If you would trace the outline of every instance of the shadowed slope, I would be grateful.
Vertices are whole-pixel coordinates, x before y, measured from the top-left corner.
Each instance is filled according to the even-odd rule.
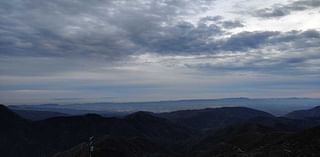
[[[243,107],[224,107],[220,108],[213,108],[198,110],[187,110],[165,113],[159,114],[159,116],[166,118],[174,122],[191,128],[202,129],[217,129],[232,125],[237,123],[242,122],[255,117],[274,117],[271,114],[261,111]]]

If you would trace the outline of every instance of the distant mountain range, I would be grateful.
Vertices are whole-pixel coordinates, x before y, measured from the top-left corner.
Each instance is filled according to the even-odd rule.
[[[104,103],[94,103],[74,104],[62,105],[54,104],[32,105],[17,105],[9,106],[10,109],[17,110],[48,111],[71,115],[76,115],[90,113],[94,113],[99,114],[103,116],[109,117],[120,116],[124,116],[131,113],[139,111],[146,111],[159,113],[160,112],[169,112],[181,110],[191,110],[207,108],[228,107],[234,107],[238,106],[247,107],[254,109],[260,110],[279,116],[283,116],[288,113],[296,110],[300,110],[314,107],[320,105],[320,99],[300,98],[280,98],[260,99],[238,98],[227,98],[223,99],[215,99],[185,100],[169,101],[147,102],[139,102],[117,103],[112,103],[108,102]],[[33,119],[41,119],[41,117],[37,118],[33,117]]]
[[[49,111],[45,111],[29,110],[21,110],[13,109],[11,110],[20,116],[26,119],[35,121],[38,120],[42,120],[55,117],[61,117],[72,116],[64,113]]]

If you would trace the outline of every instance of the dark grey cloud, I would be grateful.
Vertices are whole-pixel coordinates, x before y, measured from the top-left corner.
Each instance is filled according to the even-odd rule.
[[[206,17],[200,20],[197,25],[182,20],[181,17],[203,11],[214,0],[200,0],[196,1],[186,0],[173,0],[151,1],[147,0],[131,1],[124,0],[120,1],[98,0],[90,1],[79,0],[73,1],[55,0],[48,2],[37,0],[25,0],[27,1],[15,0],[12,1],[6,0],[1,2],[0,11],[4,14],[1,14],[0,29],[0,54],[6,56],[10,55],[25,56],[48,56],[65,57],[88,56],[99,56],[110,60],[116,60],[130,55],[148,52],[162,53],[200,53],[217,49],[207,44],[216,36],[224,35],[225,29],[231,29],[244,26],[240,21],[229,21],[220,16]],[[206,24],[206,22],[214,22],[210,24]]]
[[[221,29],[232,29],[246,26],[240,21],[236,20],[227,20],[225,19],[221,16],[207,16],[202,18],[201,18],[198,23],[199,25],[204,24],[214,24],[219,27],[221,27]]]
[[[262,53],[261,52],[261,56],[256,56],[248,54],[246,57],[240,55],[238,56],[233,56],[229,58],[226,57],[225,59],[233,60],[233,62],[228,62],[225,64],[211,63],[189,64],[185,64],[186,67],[199,69],[203,71],[207,71],[209,73],[214,73],[218,74],[221,73],[248,72],[264,74],[268,74],[282,76],[304,76],[306,77],[315,76],[319,77],[320,70],[313,65],[308,62],[312,61],[316,61],[320,59],[320,55],[317,54],[301,56],[293,57],[295,56],[291,56],[290,52],[284,52],[289,55],[283,55],[283,57],[278,58],[276,57],[272,58]]]
[[[222,24],[223,28],[229,29],[241,27],[244,27],[244,23],[243,25],[240,21],[224,21]]]
[[[202,18],[198,21],[201,23],[204,23],[208,21],[212,21],[215,22],[220,21],[224,18],[221,16],[207,16]]]
[[[275,7],[273,8],[266,8],[258,10],[254,12],[254,16],[258,17],[267,18],[278,17],[282,17],[287,15],[291,12],[285,8],[281,7]]]
[[[243,32],[233,35],[225,40],[218,42],[222,45],[220,46],[221,50],[236,51],[246,51],[252,49],[257,49],[262,48],[268,46],[272,46],[275,48],[283,51],[291,49],[292,50],[298,50],[304,48],[319,47],[320,42],[320,38],[319,31],[315,30],[307,30],[305,31],[291,31],[287,32],[273,31],[265,31],[247,32]]]
[[[266,8],[257,10],[253,13],[254,16],[263,18],[267,18],[282,17],[288,15],[292,12],[297,11],[301,11],[310,9],[319,8],[320,6],[320,1],[318,0],[300,0],[287,4],[288,5],[277,4],[270,8]]]
[[[196,25],[196,26],[190,23],[186,22],[182,22],[170,27],[165,27],[156,31],[139,37],[135,39],[136,42],[150,51],[162,54],[172,54],[176,53],[185,54],[201,53],[207,51],[210,49],[209,42],[209,38],[213,36],[222,35],[224,31],[219,27],[213,24],[209,25],[202,24]]]
[[[49,2],[38,0],[3,0],[0,6],[1,15],[0,28],[0,54],[3,56],[42,56],[73,57],[90,56],[94,57],[105,58],[110,61],[136,54],[150,52],[165,55],[170,54],[179,54],[188,55],[218,53],[225,51],[246,51],[252,49],[258,49],[271,44],[278,45],[281,47],[281,43],[291,42],[290,47],[301,47],[312,44],[317,44],[317,30],[304,32],[303,42],[300,37],[302,32],[289,32],[285,33],[277,32],[241,32],[221,39],[221,36],[230,35],[229,30],[236,28],[242,27],[246,24],[236,20],[228,20],[220,16],[210,16],[204,17],[195,24],[190,22],[184,21],[182,17],[191,14],[205,10],[208,4],[214,2],[209,0],[201,0],[197,1],[185,0],[178,1],[174,0],[151,1],[147,0],[131,1],[124,0],[120,1],[100,0],[89,1],[79,0],[74,1],[54,0]],[[318,2],[308,1],[299,1],[291,4],[290,6],[317,6]]]
[[[225,52],[241,52],[233,55],[221,55],[212,58],[212,62],[196,63],[197,64],[189,63],[185,64],[186,67],[200,69],[211,73],[236,72],[244,72],[265,73],[275,75],[288,75],[286,76],[295,75],[308,76],[319,75],[320,71],[318,67],[320,64],[320,46],[320,32],[315,30],[306,30],[308,31],[272,32],[268,31],[262,32],[244,32],[234,35],[229,38],[222,41],[218,50]],[[214,61],[216,60],[221,60],[218,62]]]
[[[245,51],[249,49],[256,49],[263,45],[269,44],[271,38],[280,34],[280,32],[274,32],[266,31],[264,32],[243,32],[233,35],[222,42],[221,43],[221,48],[222,50],[235,51]]]
[[[143,0],[133,1],[123,0],[119,1],[107,0],[97,0],[91,1],[79,0],[73,1],[55,0],[51,1],[31,0],[22,1],[20,0],[5,0],[0,2],[1,21],[0,22],[0,55],[7,55],[46,56],[71,56],[92,55],[90,56],[100,55],[111,60],[116,58],[123,57],[142,51],[143,47],[136,42],[143,36],[148,36],[148,32],[155,32],[160,29],[164,29],[162,25],[170,25],[181,16],[183,16],[201,11],[207,7],[213,0],[202,0],[198,1],[184,0],[179,1],[175,0],[147,1]]]
[[[205,54],[219,53],[224,51],[245,52],[249,51],[251,49],[262,49],[267,46],[272,46],[276,49],[280,50],[289,49],[298,49],[312,47],[319,47],[320,38],[319,37],[319,31],[315,30],[282,32],[278,31],[264,31],[246,32],[242,32],[235,34],[223,39],[211,39],[226,33],[221,28],[215,25],[201,25],[195,26],[189,23],[182,23],[173,27],[153,33],[149,34],[146,36],[139,38],[141,40],[139,44],[149,50],[149,51],[161,54],[182,54],[186,55]]]
[[[72,1],[62,1],[58,0],[47,2],[35,0],[20,1],[16,1],[1,1],[6,4],[1,6],[1,10],[6,10],[4,14],[1,15],[0,32],[1,33],[0,46],[1,54],[8,55],[44,56],[70,56],[101,53],[103,54],[107,54],[107,57],[115,57],[120,55],[123,50],[127,51],[135,48],[129,43],[131,42],[123,38],[125,35],[119,31],[116,32],[112,30],[113,27],[104,23],[99,23],[99,21],[90,21],[91,16],[97,16],[98,12],[92,11],[97,8],[102,1]],[[105,1],[105,3],[111,3],[111,1]]]
[[[49,2],[38,0],[5,0],[0,2],[0,18],[0,56],[52,57],[81,58],[91,57],[104,58],[109,62],[125,58],[131,55],[149,53],[155,53],[159,55],[185,55],[214,54],[228,52],[238,52],[247,53],[253,51],[264,51],[265,48],[270,47],[275,50],[284,52],[293,51],[304,51],[304,49],[319,48],[320,42],[318,30],[279,32],[281,31],[268,31],[242,32],[230,35],[230,30],[246,26],[242,21],[228,20],[221,16],[207,16],[202,18],[196,23],[187,22],[181,17],[205,10],[208,4],[214,2],[209,0],[194,1],[188,0],[173,0],[151,1],[147,0],[131,1],[124,0],[120,1],[100,0],[89,1],[81,0],[72,1],[58,0],[53,0]],[[285,7],[297,10],[302,6],[311,8],[319,6],[317,1],[297,1]],[[66,64],[56,65],[57,72],[62,70]],[[2,68],[0,72],[16,71],[9,68]],[[69,66],[70,70],[77,69],[77,64]],[[291,59],[290,63],[298,62],[297,59]],[[38,68],[34,68],[36,72]]]

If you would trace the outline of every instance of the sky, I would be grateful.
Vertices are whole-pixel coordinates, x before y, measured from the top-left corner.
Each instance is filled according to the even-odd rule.
[[[239,97],[263,98],[270,97],[305,97],[320,98],[320,0],[271,0],[267,1],[255,0],[49,0],[0,0],[0,103],[11,105],[16,104],[103,102],[152,101],[164,100]]]

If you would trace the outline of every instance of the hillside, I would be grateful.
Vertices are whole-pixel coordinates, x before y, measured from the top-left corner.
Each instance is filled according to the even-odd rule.
[[[248,120],[255,117],[274,117],[274,116],[268,113],[261,111],[243,107],[223,107],[219,108],[212,108],[197,110],[186,110],[157,114],[161,117],[166,118],[174,122],[187,127],[199,129],[217,129],[226,127],[235,124]]]
[[[56,117],[38,121],[32,121],[22,118],[5,106],[0,105],[0,121],[2,126],[0,132],[0,150],[1,156],[8,157],[41,157],[45,156],[66,157],[86,157],[88,154],[88,138],[94,136],[96,140],[94,144],[95,148],[93,153],[95,157],[102,157],[106,156],[115,157],[206,157],[212,156],[231,157],[236,156],[253,157],[312,156],[319,156],[319,149],[320,134],[319,130],[320,122],[316,119],[293,119],[282,117],[275,117],[268,113],[248,108],[240,107],[233,107],[197,110],[187,110],[157,114],[148,112],[137,112],[121,118],[108,118],[95,114],[89,114],[78,116]]]
[[[35,121],[40,120],[42,120],[55,117],[63,117],[70,116],[70,115],[62,113],[49,111],[42,111],[26,110],[21,110],[13,109],[12,111],[14,112],[21,117],[25,118],[26,119]]]
[[[309,118],[320,119],[320,106],[318,106],[311,109],[305,110],[299,110],[291,112],[286,115],[286,117],[296,119],[304,119]]]
[[[284,157],[315,157],[320,155],[320,149],[319,145],[320,137],[320,128],[318,127],[307,129],[303,131],[293,132],[295,131],[286,131],[280,128],[266,126],[255,123],[244,123],[246,124],[237,125],[216,131],[212,133],[202,140],[197,143],[185,153],[185,156],[190,157],[208,157],[212,156],[223,157]]]
[[[4,106],[1,106],[0,115],[0,121],[3,126],[0,132],[1,141],[0,146],[1,146],[0,151],[3,156],[17,157],[24,156],[24,157],[28,156],[33,157],[47,155],[45,156],[50,156],[60,151],[65,150],[83,142],[87,141],[89,137],[94,136],[98,138],[107,135],[114,137],[128,138],[139,137],[155,142],[164,144],[168,146],[171,144],[188,139],[194,134],[194,132],[182,127],[176,125],[166,120],[143,113],[134,114],[124,118],[106,118],[93,114],[89,114],[81,116],[57,117],[39,121],[32,122],[22,118]]]

